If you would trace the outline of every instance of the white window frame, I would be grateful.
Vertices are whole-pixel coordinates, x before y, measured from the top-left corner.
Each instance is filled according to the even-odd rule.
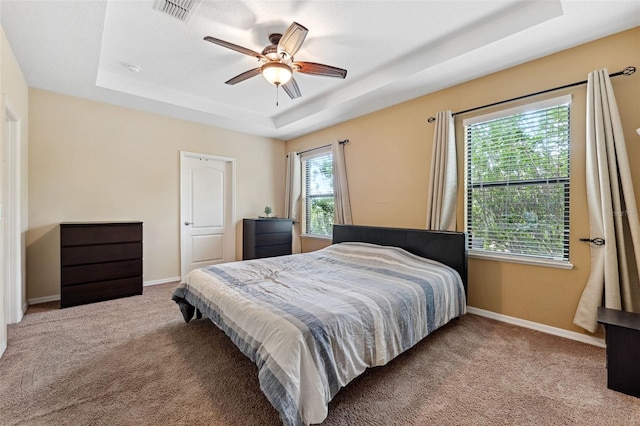
[[[302,201],[301,212],[302,210],[301,219],[301,237],[309,237],[323,239],[331,239],[332,235],[317,234],[307,233],[307,226],[308,221],[307,212],[307,191],[308,191],[306,183],[306,161],[316,158],[328,155],[332,155],[332,149],[330,145],[326,147],[323,147],[309,151],[300,155],[302,180]],[[333,196],[334,192],[330,195]]]
[[[468,143],[466,133],[466,127],[473,124],[494,120],[506,117],[556,106],[569,104],[571,110],[572,95],[565,95],[530,103],[468,118],[463,120],[464,135],[464,150],[465,154],[464,169],[464,195],[464,208],[465,232],[469,232],[469,223],[468,225],[469,214],[468,210],[470,203],[468,185],[468,168],[470,160],[468,157]],[[508,262],[566,269],[572,269],[573,267],[569,260],[548,258],[523,255],[519,254],[515,255],[499,252],[491,252],[481,249],[468,247],[469,257],[491,260],[504,261]],[[569,233],[569,223],[565,227],[566,232]],[[570,199],[566,201],[570,205]],[[569,244],[568,238],[566,238],[567,244]]]

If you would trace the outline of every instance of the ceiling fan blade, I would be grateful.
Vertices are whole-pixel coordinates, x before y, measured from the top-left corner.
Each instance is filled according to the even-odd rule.
[[[293,64],[295,65],[297,71],[303,73],[308,74],[325,76],[332,77],[345,78],[347,74],[347,70],[336,67],[331,66],[322,64],[310,62],[297,62]]]
[[[301,93],[297,83],[294,78],[291,78],[286,84],[282,85],[282,87],[287,94],[291,99],[295,99],[301,97]]]
[[[294,56],[296,52],[300,49],[308,33],[308,29],[300,24],[293,22],[279,40],[277,48],[278,54],[286,53],[290,56]]]
[[[244,54],[254,57],[261,60],[267,60],[267,58],[262,54],[247,48],[228,42],[209,36],[207,36],[203,39],[210,42],[227,48],[238,52]]]
[[[225,83],[229,85],[233,85],[246,80],[260,74],[261,72],[261,67],[253,69],[244,72],[236,76],[225,82]]]

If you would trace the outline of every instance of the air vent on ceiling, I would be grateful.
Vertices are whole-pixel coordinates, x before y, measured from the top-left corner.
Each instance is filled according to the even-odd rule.
[[[189,16],[190,12],[194,9],[199,0],[159,0],[155,2],[155,9],[156,9],[169,15],[179,19],[185,22]]]

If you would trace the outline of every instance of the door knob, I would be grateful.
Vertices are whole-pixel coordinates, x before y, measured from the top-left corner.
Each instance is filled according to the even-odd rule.
[[[188,226],[189,225],[193,223],[186,221],[185,221],[184,224]]]

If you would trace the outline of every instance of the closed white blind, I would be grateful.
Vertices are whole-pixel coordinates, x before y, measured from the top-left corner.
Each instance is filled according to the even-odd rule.
[[[465,121],[466,165],[466,227],[470,250],[565,261],[569,261],[569,198],[570,98],[562,97],[523,109],[502,111],[498,116],[494,114]]]

